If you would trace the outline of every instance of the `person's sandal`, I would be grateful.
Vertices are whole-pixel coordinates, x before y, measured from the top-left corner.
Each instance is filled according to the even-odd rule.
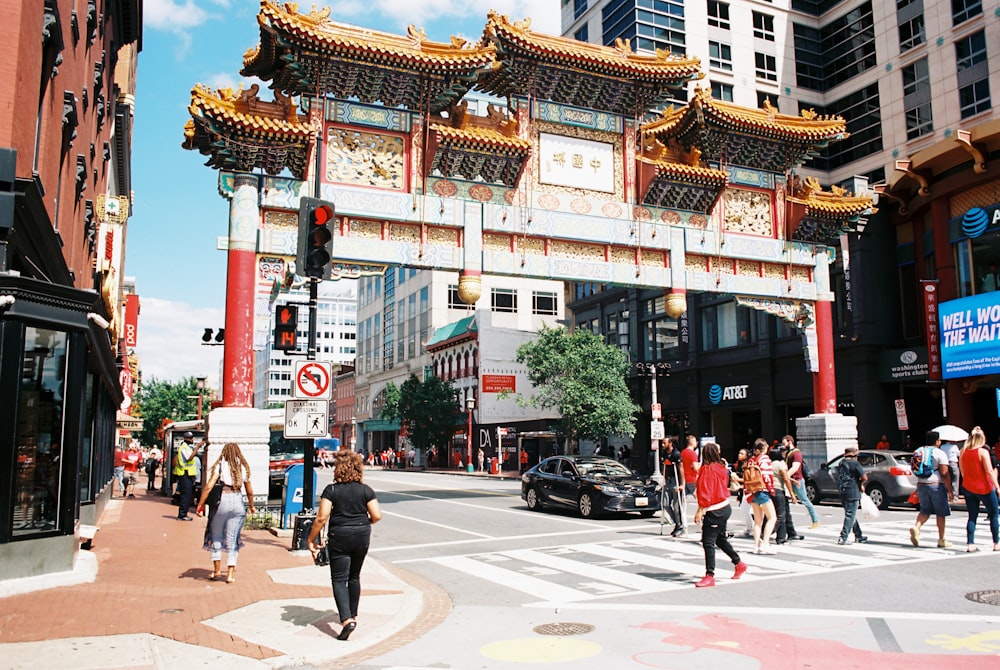
[[[340,633],[337,639],[342,641],[346,641],[356,628],[358,623],[355,621],[351,621],[351,622],[344,624]]]

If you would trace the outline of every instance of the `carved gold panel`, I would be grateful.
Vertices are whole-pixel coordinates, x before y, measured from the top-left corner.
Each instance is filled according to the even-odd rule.
[[[634,249],[626,247],[612,247],[610,256],[612,261],[616,263],[631,264],[635,264],[635,253]]]
[[[772,236],[773,232],[771,201],[770,194],[766,192],[737,189],[729,189],[724,193],[723,222],[724,230],[733,232]]]
[[[351,219],[349,228],[351,237],[377,239],[381,239],[382,233],[382,225],[380,222],[359,220]]]
[[[495,251],[511,251],[511,240],[510,236],[489,233],[485,233],[483,239],[484,249]]]
[[[803,266],[791,266],[790,277],[792,280],[809,281],[811,272],[811,268]]]
[[[643,250],[641,253],[641,263],[643,266],[658,267],[665,267],[665,256],[664,252],[656,250]]]
[[[704,272],[708,271],[708,264],[705,256],[687,255],[685,257],[685,270],[693,272]]]
[[[332,126],[328,128],[325,177],[327,181],[403,190],[405,186],[405,156],[404,139],[400,136]]]
[[[537,254],[544,255],[544,240],[540,238],[526,238],[520,239],[519,237],[518,244],[520,250],[526,253]]]
[[[264,215],[264,223],[266,227],[285,228],[298,228],[298,213],[294,212],[278,210],[265,210]]]
[[[764,266],[764,277],[771,279],[785,279],[785,266],[777,264],[765,263]]]
[[[603,246],[588,244],[559,241],[553,241],[551,244],[551,252],[553,256],[556,256],[581,260],[600,261],[604,261],[604,251]]]
[[[756,277],[760,275],[760,265],[757,261],[737,260],[737,274],[741,276],[749,276]]]
[[[450,229],[433,227],[428,229],[428,240],[429,244],[456,246],[458,245],[458,235],[459,231],[455,229]]]
[[[717,271],[719,274],[728,275],[735,275],[735,269],[732,261],[728,259],[716,259],[713,263],[713,270]]]
[[[390,226],[390,232],[389,239],[392,241],[397,241],[413,243],[420,243],[420,227],[415,225],[392,223]]]

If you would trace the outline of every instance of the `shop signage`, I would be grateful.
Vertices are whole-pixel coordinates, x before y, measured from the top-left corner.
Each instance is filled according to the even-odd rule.
[[[990,292],[946,302],[940,304],[941,361],[943,378],[947,379],[1000,373],[1000,292]]]
[[[1000,205],[994,205],[986,208],[974,207],[968,210],[961,218],[961,223],[962,231],[968,238],[975,238],[980,236],[990,229],[1000,226]]]
[[[139,310],[139,296],[135,294],[130,294],[125,297],[125,303],[124,336],[126,346],[132,348],[137,347],[137,333]]]
[[[487,393],[493,393],[508,392],[512,393],[516,392],[516,377],[513,375],[504,375],[484,374],[482,377],[482,392]]]
[[[903,399],[898,399],[894,401],[897,420],[897,424],[898,430],[903,431],[909,430],[908,419],[906,411],[905,400]]]
[[[747,384],[726,385],[714,384],[708,387],[707,395],[709,402],[713,405],[728,404],[734,402],[754,400],[751,397],[751,386]]]
[[[879,363],[879,380],[884,383],[894,383],[914,381],[926,381],[928,377],[928,356],[926,347],[921,346],[912,348],[888,350],[881,353]]]
[[[927,336],[928,358],[928,380],[933,381],[942,381],[942,349],[940,341],[939,320],[939,308],[937,290],[937,280],[921,280],[922,289],[925,312],[925,324]]]

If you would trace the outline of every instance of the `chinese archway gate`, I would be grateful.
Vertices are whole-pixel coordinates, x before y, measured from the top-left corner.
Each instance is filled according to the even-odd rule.
[[[391,264],[456,271],[462,300],[476,301],[482,273],[639,287],[663,287],[670,317],[686,311],[686,291],[729,293],[746,305],[780,315],[801,331],[808,369],[813,373],[815,432],[831,452],[829,421],[836,413],[829,274],[836,239],[872,210],[871,198],[794,177],[794,170],[828,144],[846,136],[844,119],[804,113],[785,116],[768,103],[756,110],[716,100],[698,86],[687,104],[663,107],[702,75],[698,58],[636,54],[625,41],[610,48],[532,32],[529,21],[515,23],[491,11],[479,42],[432,43],[419,28],[397,35],[331,22],[328,9],[299,14],[296,5],[263,0],[259,16],[261,44],[244,56],[242,74],[268,82],[275,100],[260,100],[258,86],[233,91],[194,87],[183,145],[208,157],[207,165],[220,170],[220,191],[231,200],[223,393],[224,408],[252,407],[254,345],[267,336],[267,290],[295,254],[299,197],[313,194],[313,181],[318,178],[323,199],[335,203],[338,223],[334,241],[334,269],[341,277],[381,272]],[[836,439],[857,440],[849,425]],[[799,440],[810,440],[808,425]]]

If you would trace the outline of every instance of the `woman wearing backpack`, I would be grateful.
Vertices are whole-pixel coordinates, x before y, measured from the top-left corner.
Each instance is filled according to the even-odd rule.
[[[973,552],[978,550],[973,541],[981,502],[985,508],[991,529],[994,551],[1000,551],[1000,510],[997,496],[998,490],[997,471],[993,468],[984,433],[980,427],[976,426],[972,430],[960,452],[959,463],[962,490],[965,496],[968,514],[967,529],[967,552]]]
[[[772,499],[774,491],[773,471],[771,461],[767,453],[769,446],[766,440],[759,438],[754,442],[754,455],[747,460],[743,474],[744,495],[750,499],[754,520],[753,530],[755,547],[754,554],[771,554],[776,553],[770,546],[770,536],[774,530],[777,519],[776,510]]]
[[[730,501],[731,493],[729,488],[730,472],[722,460],[718,443],[706,443],[702,448],[702,460],[695,492],[698,505],[693,522],[702,524],[702,541],[705,557],[706,575],[696,583],[696,587],[709,587],[715,585],[715,547],[720,548],[731,560],[735,567],[733,579],[739,579],[747,569],[747,565],[743,562],[728,540],[726,526],[731,513]]]

